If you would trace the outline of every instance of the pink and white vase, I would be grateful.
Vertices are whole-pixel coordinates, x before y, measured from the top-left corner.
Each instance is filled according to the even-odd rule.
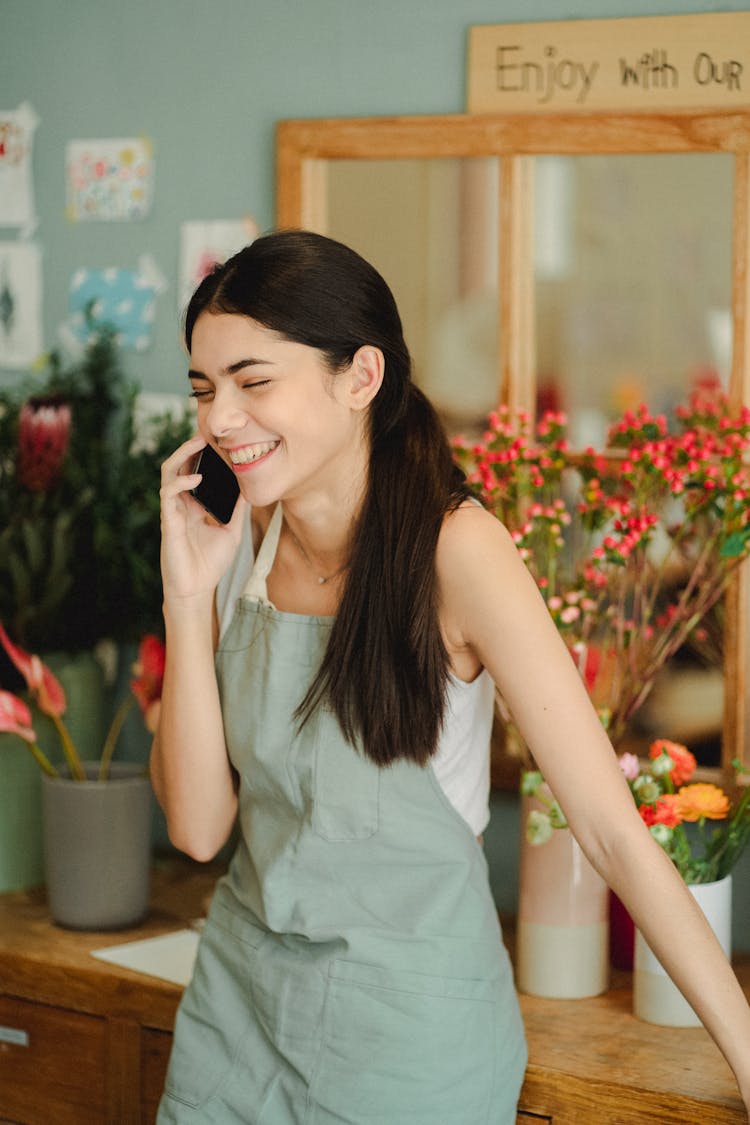
[[[530,810],[545,808],[536,798],[523,796],[521,800],[521,835],[519,897],[516,946],[516,983],[521,992],[549,998],[585,998],[603,993],[609,985],[609,959],[608,886],[590,863],[568,828],[556,829],[545,843],[532,845],[526,837],[526,824]]]

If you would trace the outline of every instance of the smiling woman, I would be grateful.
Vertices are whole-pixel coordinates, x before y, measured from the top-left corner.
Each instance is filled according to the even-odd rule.
[[[162,473],[162,565],[167,654],[160,726],[152,755],[152,776],[174,843],[199,860],[213,856],[239,820],[239,841],[228,872],[216,888],[191,982],[180,1007],[159,1124],[211,1121],[241,1125],[251,1104],[258,1120],[276,1125],[487,1125],[513,1124],[527,1055],[520,1014],[478,838],[488,822],[490,730],[497,685],[588,856],[618,893],[733,1065],[745,1095],[750,1087],[750,1014],[730,967],[680,880],[638,816],[602,726],[524,562],[501,523],[472,499],[432,405],[414,384],[398,311],[389,288],[370,264],[342,244],[301,230],[260,237],[203,281],[189,305],[185,329],[200,431],[166,460]],[[230,521],[221,527],[194,501],[194,456],[208,445],[233,473],[240,490]]]

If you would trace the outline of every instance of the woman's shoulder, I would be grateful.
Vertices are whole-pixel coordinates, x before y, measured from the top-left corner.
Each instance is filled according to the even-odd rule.
[[[491,558],[497,559],[506,554],[516,555],[515,546],[506,528],[493,514],[476,501],[469,498],[444,516],[437,546],[436,560],[439,577],[448,577],[456,567],[463,573],[468,565],[471,569],[483,560]]]

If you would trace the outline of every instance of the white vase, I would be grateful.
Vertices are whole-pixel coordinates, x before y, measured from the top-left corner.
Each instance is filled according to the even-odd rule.
[[[701,1021],[667,974],[639,931],[636,929],[635,944],[633,988],[633,1010],[636,1017],[648,1023],[676,1027],[701,1027]],[[717,882],[689,885],[689,889],[708,920],[728,958],[731,952],[732,876],[728,875]]]
[[[531,845],[524,834],[530,809],[543,807],[533,798],[523,797],[521,804],[522,827],[516,948],[516,983],[521,992],[549,998],[585,998],[605,992],[609,984],[608,927],[608,887],[589,862],[569,829],[555,829],[547,843]]]

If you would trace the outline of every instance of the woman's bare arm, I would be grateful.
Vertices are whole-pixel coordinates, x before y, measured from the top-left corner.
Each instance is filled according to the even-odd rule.
[[[214,601],[217,584],[237,550],[247,506],[240,499],[230,524],[225,527],[213,524],[187,492],[197,481],[187,470],[195,454],[205,443],[197,436],[189,440],[165,462],[162,471],[162,569],[166,639],[166,663],[159,726],[151,754],[150,771],[155,792],[166,816],[169,835],[174,845],[200,861],[213,857],[229,836],[236,815],[237,803],[234,775],[227,755],[214,663],[216,632]]]
[[[735,1072],[746,1107],[750,1109],[750,1008],[722,949],[675,868],[643,824],[608,739],[575,666],[526,567],[506,531],[496,519],[478,508],[463,508],[446,521],[437,555],[444,612],[452,630],[477,656],[495,680],[531,753],[562,807],[569,824],[591,862],[626,905],[652,949],[695,1010]]]

